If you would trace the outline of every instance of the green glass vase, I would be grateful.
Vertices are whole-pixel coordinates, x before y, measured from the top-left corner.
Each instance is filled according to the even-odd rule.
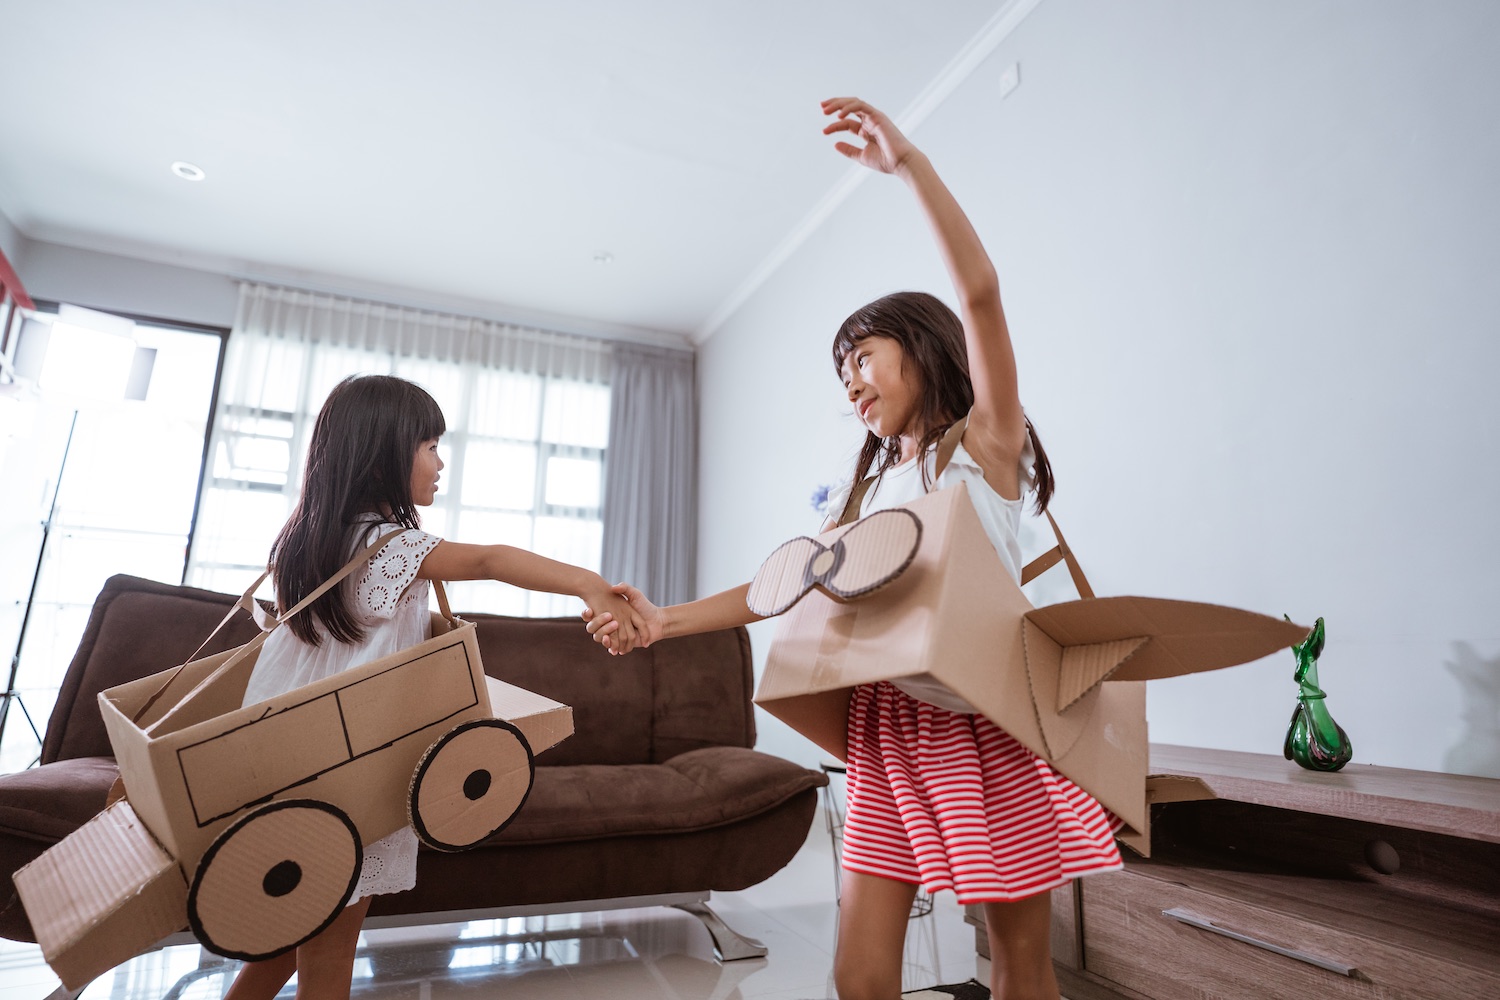
[[[1319,616],[1313,629],[1302,643],[1292,647],[1297,663],[1294,679],[1299,684],[1299,694],[1284,741],[1284,756],[1309,770],[1331,772],[1341,769],[1352,757],[1352,744],[1347,734],[1332,717],[1326,705],[1326,694],[1319,686],[1317,660],[1324,648],[1325,636],[1324,619]]]

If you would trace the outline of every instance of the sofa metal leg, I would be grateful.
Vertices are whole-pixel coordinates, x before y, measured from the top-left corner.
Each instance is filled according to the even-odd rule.
[[[760,941],[740,934],[731,928],[704,902],[674,903],[677,908],[698,918],[708,930],[721,960],[726,961],[765,957],[768,953],[767,947]]]
[[[87,988],[87,984],[83,987],[75,989],[71,989],[59,984],[56,989],[45,998],[45,1000],[74,1000]]]

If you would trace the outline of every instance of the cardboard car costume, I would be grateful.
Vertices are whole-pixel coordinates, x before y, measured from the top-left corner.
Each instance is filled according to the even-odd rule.
[[[124,796],[13,876],[44,957],[66,986],[75,989],[185,927],[215,953],[248,961],[272,957],[316,935],[342,912],[358,882],[364,846],[411,824],[424,844],[446,851],[472,846],[503,828],[523,806],[534,779],[534,755],[572,735],[571,708],[484,674],[474,625],[450,615],[440,584],[434,584],[443,614],[433,614],[430,640],[254,704],[240,705],[266,630],[243,646],[100,692],[100,706],[121,773]],[[237,605],[266,616],[253,600],[254,584]],[[351,566],[369,556],[387,537],[356,557]]]
[[[840,760],[846,756],[847,709],[854,686],[917,677],[942,683],[1100,802],[1124,822],[1120,837],[1143,854],[1149,849],[1148,748],[1143,681],[1211,670],[1255,660],[1301,640],[1309,630],[1281,619],[1216,605],[1139,597],[1092,598],[1086,598],[1035,609],[1005,569],[961,483],[812,538],[797,539],[777,549],[760,569],[746,600],[757,614],[782,614],[755,701]],[[1042,560],[1054,565],[1067,550],[1061,545]],[[1171,797],[1194,794],[1174,785]]]

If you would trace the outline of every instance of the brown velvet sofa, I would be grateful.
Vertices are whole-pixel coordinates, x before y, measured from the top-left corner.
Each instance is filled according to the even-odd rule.
[[[371,924],[434,921],[501,909],[555,913],[658,900],[682,906],[705,920],[727,958],[756,954],[756,942],[733,941],[703,904],[711,891],[742,890],[782,869],[805,841],[825,775],[753,750],[752,669],[748,635],[741,629],[666,641],[621,657],[610,657],[590,639],[577,619],[530,619],[461,613],[476,624],[486,672],[573,707],[576,734],[539,756],[534,787],[518,818],[488,842],[462,853],[421,852],[416,889],[376,899]],[[0,937],[35,940],[9,876],[101,810],[117,771],[97,704],[98,691],[173,666],[190,655],[235,600],[233,596],[115,575],[99,595],[48,724],[39,766],[0,777],[0,864],[6,879],[0,899]],[[217,648],[235,646],[255,634],[249,619],[232,623]]]

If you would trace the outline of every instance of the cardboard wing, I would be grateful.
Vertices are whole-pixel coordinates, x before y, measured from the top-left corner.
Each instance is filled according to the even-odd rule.
[[[845,758],[848,702],[854,686],[885,680],[932,680],[947,687],[1101,802],[1125,823],[1121,836],[1144,852],[1149,816],[1147,801],[1148,745],[1143,681],[1246,663],[1302,640],[1308,629],[1266,616],[1207,604],[1134,597],[1087,599],[1035,610],[1002,565],[962,484],[923,497],[903,507],[921,523],[915,550],[905,569],[875,592],[856,601],[838,599],[817,585],[784,614],[768,655],[756,702],[835,756]],[[778,578],[796,571],[784,565],[764,567],[750,593],[782,593],[795,588]],[[857,523],[818,536],[820,549],[855,548]]]
[[[473,624],[434,615],[431,640],[253,705],[240,706],[259,647],[236,660],[233,650],[101,692],[100,704],[127,796],[15,875],[19,892],[49,963],[69,987],[79,986],[186,925],[213,951],[246,960],[268,957],[306,940],[338,915],[358,879],[363,847],[411,823],[427,843],[448,850],[470,846],[507,824],[530,793],[535,755],[573,733],[571,708],[484,674]],[[119,880],[99,879],[94,870],[107,858],[125,858]]]

